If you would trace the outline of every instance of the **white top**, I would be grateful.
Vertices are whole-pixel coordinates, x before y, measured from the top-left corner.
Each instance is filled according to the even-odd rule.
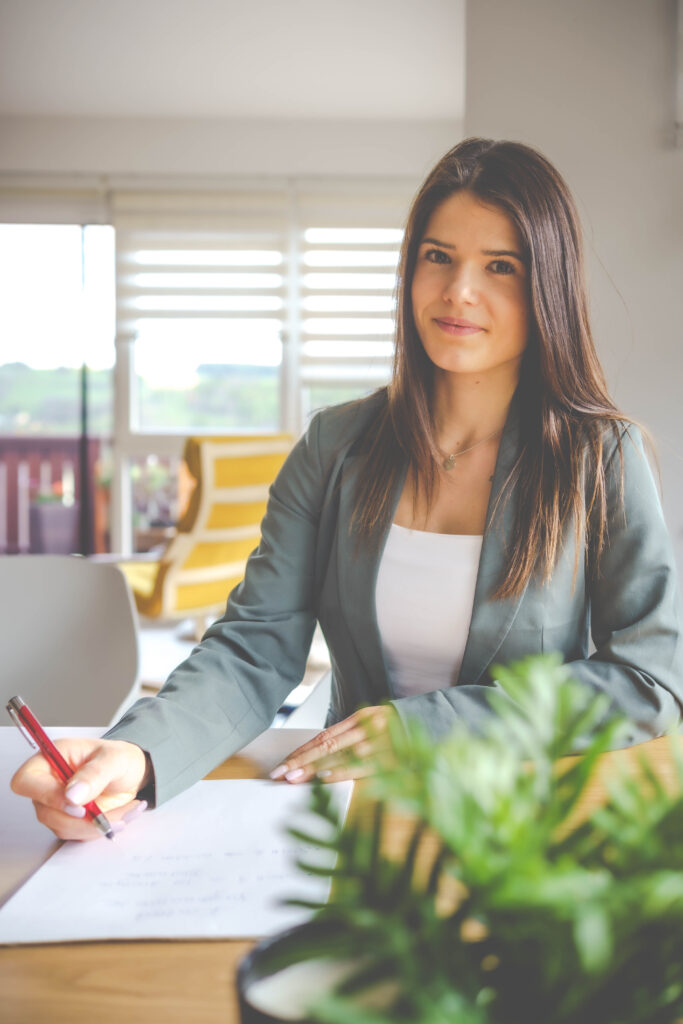
[[[376,587],[377,620],[387,666],[397,698],[446,688],[457,683],[469,629],[483,536],[479,535],[451,535],[412,530],[392,524],[380,563]]]

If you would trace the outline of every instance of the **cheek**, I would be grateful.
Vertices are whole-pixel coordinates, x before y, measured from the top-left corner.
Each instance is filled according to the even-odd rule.
[[[526,338],[528,334],[530,319],[528,303],[525,295],[514,294],[507,297],[507,317],[510,324],[514,324],[515,329],[515,333],[520,333]]]
[[[416,316],[419,316],[421,311],[433,300],[435,288],[435,275],[429,272],[429,269],[423,266],[418,266],[415,270],[411,286],[411,302]]]
[[[525,342],[525,346],[528,339],[530,328],[530,313],[527,305],[524,303],[519,313],[519,318],[520,328],[523,332]]]
[[[413,312],[416,317],[419,316],[420,307],[422,303],[422,294],[423,290],[421,282],[416,275],[413,280],[411,288],[411,301]]]

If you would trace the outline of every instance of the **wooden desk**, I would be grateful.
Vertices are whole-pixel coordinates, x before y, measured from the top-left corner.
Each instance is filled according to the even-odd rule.
[[[111,1024],[189,1024],[237,1024],[238,1016],[234,985],[236,967],[253,943],[242,941],[124,942],[11,947],[0,950],[0,1017],[5,1024]],[[664,782],[674,787],[677,773],[670,757],[668,740],[660,739],[633,748],[604,755],[601,776],[608,776],[618,762],[634,766],[637,753],[644,752]],[[233,757],[207,778],[258,778],[256,765],[241,757]],[[605,783],[598,777],[590,785],[580,812],[586,815],[602,801]],[[389,826],[399,844],[406,830],[398,819]]]

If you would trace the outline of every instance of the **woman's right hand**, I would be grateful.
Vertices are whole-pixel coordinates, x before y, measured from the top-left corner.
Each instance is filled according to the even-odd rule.
[[[56,777],[42,754],[36,754],[21,766],[10,781],[13,792],[33,800],[38,820],[49,828],[61,839],[91,840],[102,837],[100,830],[87,818],[83,805],[94,799],[116,831],[120,831],[148,805],[136,799],[136,794],[148,783],[146,757],[141,748],[127,741],[84,738],[64,738],[54,742],[75,773],[66,785]]]

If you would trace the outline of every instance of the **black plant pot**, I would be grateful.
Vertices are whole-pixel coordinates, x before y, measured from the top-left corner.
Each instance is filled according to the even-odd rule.
[[[237,973],[237,986],[241,1024],[311,1024],[310,1020],[304,1017],[292,1016],[292,1004],[280,1006],[279,1011],[272,1012],[258,1009],[249,1002],[249,991],[255,983],[273,975],[282,967],[280,961],[284,951],[293,943],[311,945],[315,947],[316,939],[329,935],[329,925],[312,921],[279,933],[262,941],[241,961]]]

